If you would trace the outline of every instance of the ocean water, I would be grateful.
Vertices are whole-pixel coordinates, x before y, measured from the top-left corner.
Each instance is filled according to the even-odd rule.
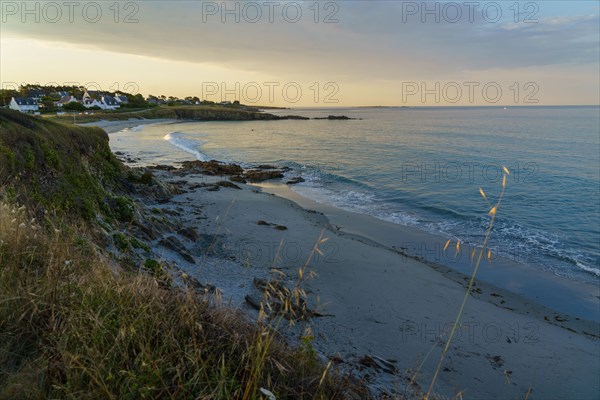
[[[278,110],[274,113],[320,117],[330,115],[347,115],[361,120],[342,121],[310,120],[227,122],[199,122],[152,125],[110,135],[113,149],[128,151],[134,146],[145,163],[169,163],[196,158],[202,160],[217,159],[249,166],[268,163],[291,167],[288,177],[301,176],[307,181],[292,187],[300,194],[316,201],[402,225],[407,225],[474,245],[481,244],[489,219],[489,205],[478,192],[481,187],[492,201],[500,194],[503,165],[510,170],[506,192],[490,241],[492,252],[530,266],[547,270],[561,277],[598,284],[600,278],[600,107],[518,107],[505,109],[501,107],[451,108],[375,108]]]

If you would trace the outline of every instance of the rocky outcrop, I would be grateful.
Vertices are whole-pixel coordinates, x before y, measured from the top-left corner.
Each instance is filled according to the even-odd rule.
[[[305,179],[301,177],[294,177],[292,178],[286,182],[286,184],[291,185],[300,183],[305,182]]]
[[[317,117],[313,119],[318,120],[356,120],[356,118],[352,118],[345,116],[338,116],[330,115],[327,117]]]
[[[207,162],[203,161],[187,161],[183,162],[182,167],[183,170],[198,170],[202,173],[208,175],[240,175],[244,173],[243,168],[236,164],[227,164],[220,162],[216,160],[212,160]]]
[[[220,187],[230,188],[240,190],[242,189],[237,185],[231,182],[227,181],[220,181],[215,184]]]
[[[185,260],[190,263],[195,263],[195,259],[190,255],[185,247],[181,242],[176,236],[169,236],[161,240],[160,240],[159,244],[167,249],[175,252],[181,256]]]
[[[275,115],[251,110],[244,110],[236,108],[218,107],[185,106],[181,107],[162,107],[143,114],[143,118],[168,118],[189,120],[210,121],[229,121],[252,120],[276,120],[281,118]]]
[[[284,177],[282,170],[251,170],[243,173],[243,178],[251,182],[261,182],[266,180],[282,178]]]

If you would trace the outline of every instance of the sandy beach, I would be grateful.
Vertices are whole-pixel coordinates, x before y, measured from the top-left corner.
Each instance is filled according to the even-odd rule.
[[[177,120],[169,119],[130,119],[128,120],[121,120],[111,121],[103,120],[81,124],[81,126],[100,127],[108,133],[112,133],[117,132],[122,130],[145,125],[177,122]]]
[[[177,227],[197,231],[198,236],[192,237],[172,231],[182,246],[175,250],[164,245],[163,238],[156,238],[154,251],[164,260],[208,287],[216,287],[222,302],[243,309],[255,317],[258,312],[245,300],[247,296],[261,296],[256,287],[256,279],[268,280],[276,277],[288,286],[293,285],[322,232],[327,241],[319,245],[320,253],[310,258],[309,267],[317,276],[304,282],[310,308],[322,315],[309,321],[315,339],[313,345],[325,361],[332,360],[339,369],[364,379],[375,395],[412,393],[414,389],[426,391],[465,292],[467,276],[454,270],[424,263],[391,246],[392,235],[410,235],[410,231],[393,230],[384,222],[340,210],[328,214],[310,207],[309,200],[292,202],[293,192],[283,184],[250,185],[234,182],[235,187],[216,183],[228,180],[225,176],[210,176],[195,172],[152,170],[157,178],[174,186],[181,192],[168,201],[145,206],[165,216]],[[476,282],[461,319],[462,326],[454,339],[435,387],[436,392],[449,397],[458,393],[468,399],[514,398],[547,399],[563,398],[598,399],[600,369],[598,323],[547,308],[509,291],[486,283]],[[296,329],[283,329],[292,342],[300,330]],[[113,132],[127,125],[103,127]],[[127,156],[136,159],[133,148]]]

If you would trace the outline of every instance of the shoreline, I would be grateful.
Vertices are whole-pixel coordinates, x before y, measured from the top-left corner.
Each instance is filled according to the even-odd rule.
[[[370,215],[357,213],[319,202],[303,196],[286,184],[270,181],[266,181],[252,185],[271,193],[292,201],[301,207],[322,212],[336,225],[343,227],[344,232],[371,240],[386,248],[400,252],[408,257],[419,260],[434,268],[463,276],[470,276],[472,268],[470,252],[474,247],[462,247],[458,255],[450,248],[447,252],[441,251],[448,238],[434,233],[411,227],[382,220]],[[591,283],[559,276],[549,271],[524,264],[518,260],[519,254],[493,254],[493,261],[489,264],[484,260],[476,278],[497,288],[523,297],[555,312],[600,323],[600,288]],[[85,125],[103,127],[109,134],[140,126],[160,124],[179,124],[192,121],[185,121],[173,119],[153,120],[142,120],[114,121],[98,121]],[[197,159],[186,152],[191,161]]]
[[[187,191],[187,187],[214,182],[222,178],[191,174],[170,177],[166,174],[158,177],[173,182],[181,182],[186,193],[176,196],[165,206],[189,224],[194,223],[204,235],[216,238],[221,258],[202,261],[200,265],[180,262],[180,268],[202,282],[219,288],[224,302],[256,316],[255,310],[244,302],[245,295],[255,293],[254,278],[267,280],[275,274],[291,285],[297,278],[297,270],[304,262],[324,226],[329,245],[322,248],[323,255],[309,264],[317,276],[306,285],[310,306],[328,317],[311,319],[310,325],[314,336],[313,346],[326,360],[336,360],[340,368],[365,379],[375,394],[391,393],[404,383],[432,349],[431,355],[423,364],[418,381],[421,388],[426,387],[439,356],[444,335],[454,319],[464,292],[464,284],[429,266],[358,237],[339,233],[322,214],[305,209],[286,199],[240,184],[241,190],[226,188],[216,191],[205,189]],[[465,329],[454,343],[436,387],[439,392],[448,395],[457,387],[469,394],[468,398],[523,397],[531,384],[539,398],[548,398],[559,393],[564,397],[593,398],[595,373],[600,371],[597,358],[598,338],[585,334],[597,331],[597,324],[572,319],[568,316],[555,314],[545,315],[548,309],[537,308],[515,295],[477,283],[478,292],[469,299],[462,319]],[[387,359],[393,367],[365,366],[365,359]],[[575,392],[559,383],[562,379],[574,382]],[[574,367],[584,361],[590,368],[584,372]],[[284,232],[257,222],[287,227]],[[497,305],[501,300],[507,301],[505,308]],[[299,332],[287,333],[295,340]],[[511,384],[505,383],[509,374]],[[548,359],[557,361],[549,365]]]
[[[225,178],[192,173],[182,175],[156,170],[157,177],[180,187],[184,191],[165,204],[150,205],[178,218],[186,225],[197,227],[203,236],[216,238],[220,256],[203,260],[200,264],[187,262],[167,249],[158,249],[164,258],[176,262],[178,267],[201,281],[218,287],[231,305],[253,312],[244,302],[244,296],[252,289],[254,278],[268,279],[273,267],[291,281],[324,226],[329,245],[322,256],[310,264],[318,276],[308,284],[312,305],[333,316],[313,319],[314,347],[323,355],[366,379],[375,393],[390,393],[404,386],[410,369],[414,370],[431,350],[431,356],[423,364],[418,382],[425,388],[439,356],[445,327],[453,321],[465,289],[459,272],[442,271],[413,258],[400,254],[373,235],[360,235],[351,228],[338,229],[344,213],[333,218],[311,210],[283,196],[270,195],[267,188],[236,183],[242,190],[226,187],[212,191],[214,183]],[[482,398],[500,394],[504,397],[523,397],[531,385],[535,395],[541,398],[559,396],[593,398],[599,389],[595,376],[600,370],[597,358],[599,338],[584,334],[598,332],[598,324],[563,315],[548,315],[547,309],[529,304],[516,294],[478,283],[476,292],[468,302],[462,322],[471,326],[469,334],[456,341],[446,360],[436,388],[448,396],[456,387],[470,398]],[[367,358],[388,360],[394,367],[368,365],[363,361]],[[191,255],[203,256],[195,243],[186,241]],[[583,372],[579,367],[583,361],[589,367]],[[274,224],[287,228],[283,230],[273,229]],[[565,380],[573,383],[569,388],[562,384]],[[142,125],[137,121],[131,121],[132,126]]]
[[[83,126],[94,127],[98,127],[104,130],[109,134],[115,133],[125,129],[129,129],[141,126],[159,124],[169,123],[184,122],[179,120],[173,119],[130,119],[126,120],[118,120],[114,121],[106,120],[102,120],[91,122],[79,124],[77,125]]]
[[[448,275],[469,276],[472,265],[468,261],[471,247],[462,248],[457,256],[454,249],[442,250],[447,238],[411,227],[384,221],[370,215],[356,213],[318,202],[303,196],[287,185],[280,183],[263,182],[256,185],[265,191],[290,200],[302,207],[324,213],[328,218],[341,232],[362,237],[390,250],[397,250],[407,257],[416,259]],[[588,283],[564,278],[541,269],[535,269],[501,256],[496,257],[489,265],[484,259],[477,275],[477,280],[484,282],[498,290],[502,290],[521,297],[530,302],[536,302],[541,307],[558,313],[562,313],[600,323],[600,310],[597,305],[600,298],[600,289]],[[590,294],[591,289],[596,289],[597,294]],[[582,301],[586,306],[582,311]]]

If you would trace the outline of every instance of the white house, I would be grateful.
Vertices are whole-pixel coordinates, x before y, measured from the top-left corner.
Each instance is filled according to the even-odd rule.
[[[18,98],[12,97],[9,107],[14,110],[27,113],[33,113],[39,111],[39,106],[37,100],[30,98]]]
[[[128,103],[128,99],[127,96],[121,95],[120,93],[116,93],[114,97],[114,99],[118,102],[116,103],[122,104],[126,104]]]
[[[84,98],[82,101],[83,106],[87,108],[95,107],[95,106],[100,108],[103,109],[103,104],[99,101],[96,99],[92,99],[94,98],[86,97],[88,98]]]
[[[106,95],[101,96],[101,102],[103,105],[103,109],[114,110],[120,108],[120,105],[114,97]]]
[[[88,96],[83,99],[83,103],[84,107],[89,108],[96,106],[104,110],[115,110],[120,108],[120,104],[112,97],[107,95],[102,95],[99,99]]]
[[[75,102],[77,102],[77,100],[74,96],[70,95],[66,95],[66,96],[61,97],[61,99],[53,104],[55,104],[55,106],[61,107],[68,103]]]
[[[98,98],[103,94],[99,91],[95,91],[89,90],[89,91],[86,89],[82,97],[84,101],[90,99],[90,100],[94,98]]]

